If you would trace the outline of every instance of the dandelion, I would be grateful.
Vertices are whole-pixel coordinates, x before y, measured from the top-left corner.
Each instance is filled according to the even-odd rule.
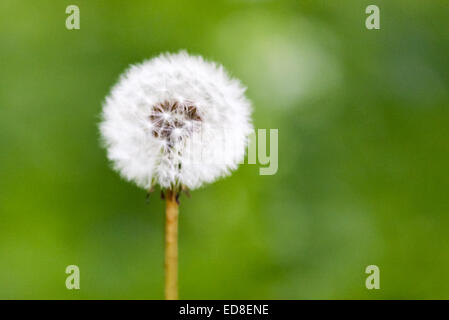
[[[179,196],[182,191],[192,190],[230,174],[243,160],[249,135],[252,131],[250,102],[245,98],[245,89],[238,80],[231,78],[221,66],[204,60],[201,56],[192,56],[183,51],[176,54],[164,54],[130,67],[121,77],[104,102],[100,129],[103,142],[107,150],[107,155],[114,168],[124,178],[151,192],[158,185],[166,202],[165,245],[165,299],[177,299],[178,250],[177,245]]]

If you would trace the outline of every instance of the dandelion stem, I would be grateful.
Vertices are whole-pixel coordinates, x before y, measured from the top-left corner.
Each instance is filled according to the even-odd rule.
[[[178,204],[176,198],[176,191],[171,190],[167,190],[165,195],[166,205],[165,237],[165,300],[178,300]]]

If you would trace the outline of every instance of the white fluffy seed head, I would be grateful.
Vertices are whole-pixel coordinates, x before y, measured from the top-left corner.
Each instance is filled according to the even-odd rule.
[[[253,131],[250,117],[251,111],[250,103],[244,95],[245,89],[238,80],[230,78],[220,65],[205,61],[201,56],[192,56],[183,51],[177,54],[164,54],[129,68],[121,77],[104,102],[100,128],[102,139],[114,168],[126,179],[134,182],[139,186],[147,189],[158,183],[163,188],[177,188],[183,186],[193,189],[227,175],[243,161],[249,134]]]

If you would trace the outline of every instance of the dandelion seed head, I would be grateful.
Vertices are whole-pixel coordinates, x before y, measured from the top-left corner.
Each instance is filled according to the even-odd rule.
[[[250,102],[244,95],[245,89],[238,80],[229,77],[222,67],[214,63],[208,62],[199,56],[192,56],[183,51],[176,54],[164,54],[130,67],[121,77],[104,102],[100,130],[103,142],[107,150],[108,157],[114,167],[125,179],[135,182],[139,186],[147,189],[157,183],[163,188],[173,188],[183,186],[193,189],[227,175],[236,168],[243,159],[249,135],[252,131]]]

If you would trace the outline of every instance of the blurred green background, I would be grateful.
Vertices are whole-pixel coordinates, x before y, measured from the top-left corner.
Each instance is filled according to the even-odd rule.
[[[248,95],[254,104],[254,127],[279,129],[279,170],[274,176],[259,176],[259,165],[243,165],[230,177],[193,192],[191,199],[181,198],[180,235],[180,298],[188,299],[386,299],[449,298],[449,139],[449,1],[416,1],[328,1],[212,0],[174,1],[29,1],[1,0],[0,13],[0,299],[163,299],[163,201],[155,196],[146,204],[144,191],[124,181],[111,170],[99,142],[98,124],[102,101],[126,66],[166,51],[184,49],[219,62],[248,86]],[[65,268],[72,263],[81,269],[81,291],[65,289]],[[370,3],[380,6],[381,30],[365,29],[365,9]],[[65,29],[66,6],[78,4],[81,14],[81,30]],[[371,264],[380,266],[380,290],[365,289],[365,267]]]

